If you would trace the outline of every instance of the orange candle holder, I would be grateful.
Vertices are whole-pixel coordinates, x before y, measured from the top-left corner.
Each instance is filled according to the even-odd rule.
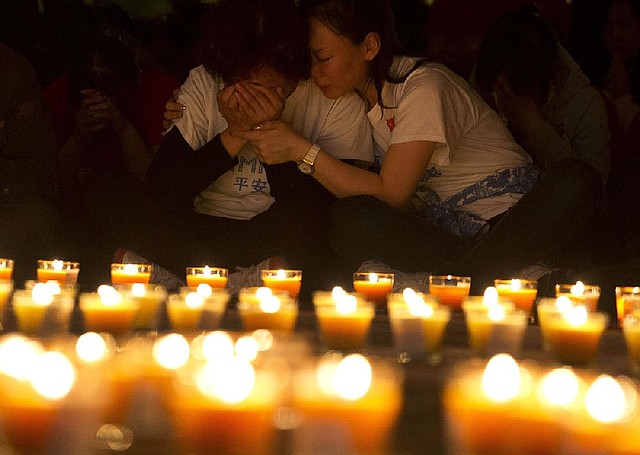
[[[14,267],[14,262],[12,259],[0,258],[0,280],[12,280],[13,269]]]
[[[150,284],[138,283],[131,283],[129,284],[120,284],[114,285],[115,289],[122,294],[125,298],[130,299],[136,304],[138,308],[133,325],[133,330],[157,330],[163,306],[166,301],[168,296],[167,290],[162,286]]]
[[[403,384],[402,374],[397,364],[382,360],[368,358],[360,354],[352,354],[344,356],[333,353],[303,364],[294,372],[291,405],[302,417],[300,426],[294,430],[292,453],[319,453],[328,446],[334,447],[337,453],[349,453],[370,454],[387,453],[391,433],[396,424],[403,402],[402,394]]]
[[[228,269],[224,268],[204,266],[205,267],[186,267],[186,281],[187,287],[196,287],[200,284],[207,284],[213,288],[226,288],[228,279]]]
[[[225,288],[216,288],[205,283],[201,283],[196,287],[181,287],[178,294],[184,299],[190,293],[194,292],[201,296],[204,300],[199,326],[203,330],[218,330],[222,325],[222,320],[230,298],[230,292]]]
[[[138,311],[139,303],[125,294],[118,292],[115,288],[105,285],[101,285],[96,292],[88,293],[81,293],[79,297],[79,307],[83,314],[87,330],[97,332],[106,332],[116,337],[121,337],[130,333]]]
[[[515,307],[523,311],[528,315],[531,316],[534,303],[537,297],[537,281],[533,280],[519,279],[494,279],[494,285],[499,295],[508,298],[513,301]]]
[[[555,289],[555,293],[556,297],[562,296],[566,296],[572,300],[577,305],[582,305],[586,307],[588,311],[596,311],[601,292],[600,286],[582,283],[581,281],[578,281],[574,284],[556,284]]]
[[[80,268],[80,264],[77,262],[64,261],[55,259],[56,260],[37,260],[37,280],[41,282],[53,281],[57,281],[62,284],[76,284]]]
[[[353,274],[353,284],[354,290],[375,304],[376,310],[386,310],[387,298],[389,294],[393,291],[394,279],[394,273],[357,272]]]
[[[10,299],[12,295],[14,287],[13,285],[13,281],[9,280],[0,280],[0,332],[2,329],[2,324],[4,321],[5,308],[7,303]]]
[[[286,291],[292,299],[297,299],[301,288],[302,274],[302,270],[289,270],[279,269],[277,270],[261,270],[261,277],[263,285],[275,291]]]
[[[135,264],[113,263],[112,262],[110,271],[111,273],[111,280],[112,284],[129,284],[138,283],[149,284],[153,268],[153,264]]]
[[[438,365],[442,359],[441,348],[445,330],[450,318],[450,309],[446,307],[441,307],[435,298],[427,294],[411,292],[406,290],[402,293],[391,293],[388,300],[389,317],[395,346],[398,353],[398,359],[402,364],[415,359],[424,359],[431,365]]]
[[[26,335],[33,336],[39,336],[43,334],[45,322],[48,316],[54,298],[52,293],[41,286],[37,286],[32,290],[16,290],[13,295],[13,300],[12,304],[17,323],[17,327],[20,332]]]
[[[475,356],[482,357],[489,357],[498,353],[507,353],[513,356],[519,355],[528,321],[528,315],[518,308],[506,309],[500,305],[495,304],[487,308],[479,309],[470,309],[465,312],[465,317],[470,347]]]
[[[371,323],[375,313],[374,305],[362,295],[355,293],[346,293],[340,287],[331,292],[325,291],[315,291],[312,297],[322,342],[328,349],[337,350],[356,350],[364,348],[367,344],[367,340]]]
[[[616,298],[616,304],[617,316],[619,327],[623,327],[623,321],[626,315],[633,313],[635,311],[640,310],[640,286],[618,286],[615,288]]]
[[[298,309],[296,301],[285,291],[273,291],[271,288],[265,287],[242,289],[239,293],[237,306],[244,329],[248,331],[263,329],[288,333],[294,331],[298,313]]]
[[[448,275],[433,275],[429,277],[429,293],[438,298],[440,304],[449,307],[451,310],[460,311],[463,300],[469,295],[470,291],[471,277]]]
[[[635,377],[640,377],[640,320],[639,315],[633,314],[627,314],[623,320],[623,332],[625,340],[630,367],[631,370]]]

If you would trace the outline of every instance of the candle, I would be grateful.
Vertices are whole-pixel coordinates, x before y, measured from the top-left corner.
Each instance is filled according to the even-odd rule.
[[[447,275],[434,275],[429,277],[429,293],[438,298],[440,304],[451,308],[451,310],[460,310],[463,300],[469,295],[470,289],[471,278],[467,277]]]
[[[351,350],[360,349],[366,346],[370,325],[374,315],[374,308],[372,303],[358,294],[348,293],[339,287],[335,287],[331,292],[317,291],[313,293],[313,302],[323,344],[329,349],[344,350]]]
[[[204,304],[202,308],[202,313],[200,318],[199,327],[204,330],[217,330],[222,324],[222,320],[228,304],[230,297],[229,291],[225,288],[218,288],[212,287],[208,284],[202,283],[195,288],[189,287],[184,287],[180,289],[180,294],[183,298],[191,292],[195,292],[204,299]]]
[[[213,362],[192,363],[184,367],[189,369],[189,374],[179,374],[177,378],[189,377],[190,381],[178,381],[170,398],[170,411],[177,431],[178,441],[184,452],[199,455],[218,453],[242,453],[260,455],[272,454],[275,440],[274,413],[281,400],[283,383],[273,372],[265,367],[257,368],[245,360],[233,357]]]
[[[601,337],[608,324],[608,314],[600,312],[588,312],[584,306],[576,306],[562,313],[550,315],[546,325],[551,349],[557,359],[563,363],[577,365],[587,365],[595,359]]]
[[[509,298],[504,296],[500,296],[496,288],[492,286],[490,286],[485,289],[483,296],[468,296],[464,298],[461,305],[462,309],[465,313],[469,310],[486,310],[493,305],[500,305],[506,310],[511,310],[515,308],[513,301]]]
[[[113,263],[111,266],[111,278],[112,284],[125,284],[140,283],[149,284],[153,266],[150,264],[133,264]]]
[[[624,318],[626,315],[631,313],[635,310],[640,310],[640,287],[636,286],[618,286],[615,288],[616,296],[616,305],[618,322],[620,327],[622,327]]]
[[[44,323],[54,299],[54,296],[50,287],[43,283],[38,283],[30,290],[18,290],[14,292],[13,299],[13,308],[16,318],[18,330],[27,335],[40,335],[44,330]]]
[[[2,328],[2,322],[4,322],[5,307],[10,298],[13,291],[13,282],[10,280],[0,280],[0,332]]]
[[[78,277],[80,264],[77,262],[71,262],[59,260],[37,260],[37,278],[39,282],[53,281],[57,281],[62,284],[76,284]]]
[[[288,292],[292,299],[297,299],[301,286],[302,274],[302,270],[286,270],[281,269],[277,270],[261,270],[261,277],[263,285],[275,291],[284,291]]]
[[[81,293],[79,299],[79,305],[84,317],[86,326],[89,331],[100,332],[107,332],[115,336],[123,336],[131,331],[138,309],[138,303],[129,297],[120,293],[113,287],[106,285],[100,285],[95,293]]]
[[[267,287],[262,287],[258,288],[251,288],[245,289],[239,293],[238,302],[238,308],[244,329],[250,331],[261,329],[266,329],[275,331],[290,332],[294,330],[298,312],[296,301],[285,291],[275,292]]]
[[[34,288],[39,289],[35,292],[43,292],[52,295],[52,301],[49,305],[43,322],[45,331],[40,333],[43,335],[51,335],[54,333],[64,333],[68,332],[71,315],[74,307],[77,289],[75,284],[62,284],[57,281],[53,281],[41,282],[28,279],[25,283],[25,290],[32,292]]]
[[[549,335],[548,322],[552,315],[556,315],[569,310],[575,306],[574,302],[566,296],[562,296],[555,298],[542,298],[537,301],[537,310],[538,320],[542,337],[543,347],[546,351],[550,349],[549,340]]]
[[[205,302],[205,298],[200,294],[196,292],[189,292],[183,296],[176,294],[169,295],[167,306],[168,315],[171,326],[174,331],[185,333],[195,331],[199,329],[201,319]]]
[[[205,267],[186,267],[186,282],[188,287],[196,287],[200,284],[207,284],[214,288],[226,288],[228,277],[228,270],[224,268],[204,266]]]
[[[388,303],[390,321],[395,347],[400,352],[399,359],[403,364],[413,358],[424,357],[429,364],[435,365],[441,362],[441,349],[443,336],[450,317],[450,309],[446,307],[439,307],[437,301],[427,294],[417,293],[410,288],[405,288],[403,292],[391,294]]]
[[[12,449],[19,454],[31,454],[44,453],[51,440],[54,423],[60,410],[65,403],[65,399],[75,384],[76,378],[75,368],[69,359],[61,352],[45,351],[40,343],[17,338],[13,338],[2,343],[3,367],[0,377],[0,419],[4,437]]]
[[[161,286],[138,283],[116,285],[113,287],[124,296],[134,302],[138,308],[133,325],[134,330],[153,330],[158,328],[160,314],[163,304],[167,298],[167,292],[165,288]]]
[[[511,299],[517,308],[522,310],[528,315],[532,314],[533,305],[537,296],[537,281],[533,280],[517,279],[494,279],[494,285],[499,295]]]
[[[301,413],[302,425],[294,430],[292,453],[321,453],[323,448],[333,447],[337,453],[355,453],[370,454],[385,453],[391,432],[395,425],[402,406],[402,381],[396,366],[382,361],[373,362],[359,354],[352,354],[345,357],[337,355],[327,355],[314,362],[300,368],[294,373],[292,406]]]
[[[508,353],[515,356],[519,354],[527,323],[527,315],[524,311],[517,309],[507,310],[500,305],[495,304],[485,309],[468,309],[465,314],[470,346],[476,356],[491,356],[498,353]]]
[[[631,314],[627,314],[623,320],[623,332],[625,340],[629,362],[632,373],[636,376],[640,376],[640,320],[637,315]]]
[[[353,285],[356,292],[362,295],[375,304],[377,310],[382,310],[386,309],[387,295],[393,291],[394,277],[394,273],[388,273],[362,272],[358,272],[353,274]]]
[[[586,284],[578,280],[575,284],[556,284],[555,288],[556,292],[556,297],[563,296],[567,296],[577,305],[582,305],[586,307],[588,311],[596,311],[598,302],[600,296],[601,290],[599,286]]]
[[[12,259],[0,258],[0,280],[4,280],[8,281],[12,279],[12,275],[14,266],[14,262]]]

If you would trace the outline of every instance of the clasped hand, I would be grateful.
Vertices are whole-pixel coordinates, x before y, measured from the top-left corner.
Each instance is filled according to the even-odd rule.
[[[94,89],[81,89],[82,101],[76,117],[76,126],[77,130],[81,136],[86,137],[96,132],[104,130],[112,126],[117,133],[124,127],[126,119],[110,99],[105,95],[99,91]]]

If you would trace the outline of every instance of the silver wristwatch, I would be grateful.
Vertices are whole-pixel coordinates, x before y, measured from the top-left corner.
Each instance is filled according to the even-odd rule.
[[[318,144],[314,143],[309,150],[305,157],[301,161],[297,162],[297,166],[300,171],[305,174],[312,174],[314,171],[314,164],[320,149],[320,147]]]

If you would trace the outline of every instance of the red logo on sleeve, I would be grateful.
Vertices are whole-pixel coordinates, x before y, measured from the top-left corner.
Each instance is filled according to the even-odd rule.
[[[388,119],[386,119],[386,123],[391,133],[394,130],[395,126],[395,119],[396,118],[392,117]]]

